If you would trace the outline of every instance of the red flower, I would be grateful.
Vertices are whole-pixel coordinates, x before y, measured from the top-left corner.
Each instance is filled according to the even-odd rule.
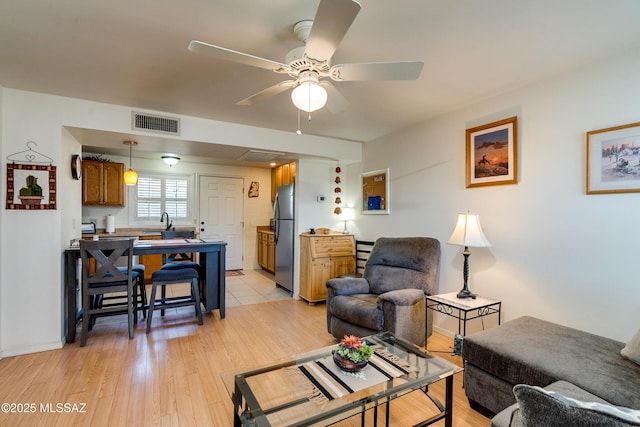
[[[348,335],[350,336],[345,335],[343,339],[341,341],[341,346],[354,349],[354,350],[358,351],[360,348],[362,344],[359,338],[353,335]]]

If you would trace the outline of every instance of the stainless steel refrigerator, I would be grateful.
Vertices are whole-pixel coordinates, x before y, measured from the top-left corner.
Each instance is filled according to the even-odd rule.
[[[294,184],[288,184],[277,188],[274,206],[274,233],[276,249],[275,250],[275,284],[292,292],[293,290],[294,239]]]

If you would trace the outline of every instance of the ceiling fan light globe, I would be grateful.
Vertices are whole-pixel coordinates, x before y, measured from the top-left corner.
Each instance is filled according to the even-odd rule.
[[[301,82],[291,93],[291,98],[294,105],[300,110],[308,112],[313,112],[325,106],[327,99],[327,93],[325,89],[314,82]]]

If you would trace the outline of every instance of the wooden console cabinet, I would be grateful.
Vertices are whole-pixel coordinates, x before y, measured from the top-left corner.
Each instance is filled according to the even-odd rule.
[[[124,178],[123,180],[124,167],[124,163],[105,162],[90,160],[83,160],[82,165],[82,205],[112,206],[125,206],[124,187]]]
[[[272,273],[275,273],[275,240],[273,231],[269,230],[262,230],[258,229],[258,263],[260,267]]]
[[[300,271],[300,297],[311,303],[326,300],[326,282],[330,279],[355,272],[356,262],[355,256],[356,248],[354,236],[347,234],[337,234],[317,235],[303,234],[300,238],[300,252],[301,256]]]

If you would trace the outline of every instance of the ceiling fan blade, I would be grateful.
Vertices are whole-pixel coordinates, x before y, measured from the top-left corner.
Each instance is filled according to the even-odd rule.
[[[321,0],[317,10],[309,36],[306,42],[305,53],[309,58],[320,61],[329,60],[333,55],[339,44],[350,27],[361,8],[360,4],[352,0]]]
[[[359,63],[349,64],[341,64],[333,66],[330,73],[332,79],[336,81],[384,80],[414,80],[418,78],[422,70],[424,63],[420,61],[404,61],[400,62]]]
[[[326,89],[327,93],[327,101],[326,106],[329,111],[334,114],[340,113],[346,109],[350,104],[347,99],[343,96],[331,82],[325,80],[321,80],[319,84]]]
[[[262,100],[269,97],[274,96],[287,90],[295,86],[298,83],[294,80],[287,80],[279,83],[263,90],[244,99],[236,103],[236,105],[248,106],[254,103]]]
[[[288,65],[267,59],[241,52],[236,51],[222,47],[195,40],[194,40],[189,43],[188,49],[193,52],[210,56],[217,58],[274,71],[284,69],[289,69]]]

